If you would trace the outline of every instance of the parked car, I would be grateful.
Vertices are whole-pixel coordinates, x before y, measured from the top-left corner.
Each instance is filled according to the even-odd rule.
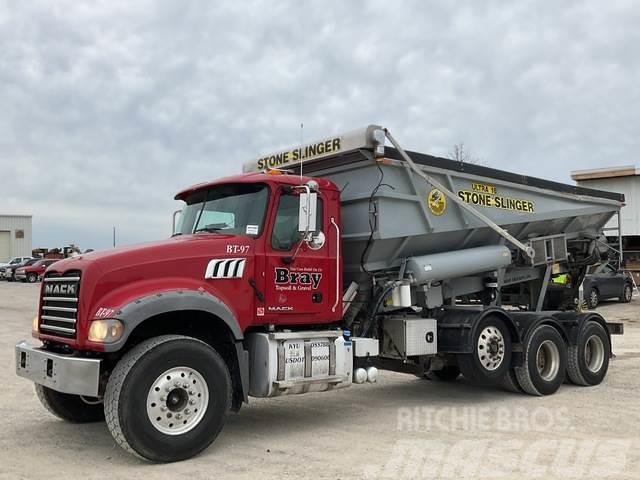
[[[42,276],[46,270],[48,266],[58,261],[58,259],[43,259],[39,260],[32,265],[17,268],[15,272],[15,279],[24,282],[34,283],[38,281]]]
[[[632,280],[628,275],[612,266],[610,263],[603,263],[590,266],[584,280],[583,287],[584,297],[588,307],[592,309],[596,308],[601,300],[605,300],[617,298],[620,302],[627,303],[631,301],[633,293],[633,284]]]
[[[30,266],[42,259],[39,258],[30,258],[17,265],[13,266],[0,267],[0,277],[10,282],[15,281],[15,273],[17,269],[21,267]]]
[[[0,268],[5,267],[11,266],[12,267],[16,267],[18,266],[25,261],[30,259],[33,257],[27,256],[18,256],[20,257],[15,257],[11,259],[7,262],[0,262]]]

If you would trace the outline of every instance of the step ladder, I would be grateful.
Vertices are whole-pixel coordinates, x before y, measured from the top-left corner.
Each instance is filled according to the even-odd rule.
[[[625,274],[629,274],[627,275],[631,278],[633,285],[633,292],[635,292],[635,294],[640,295],[640,291],[634,277],[633,272],[628,270],[624,270]]]

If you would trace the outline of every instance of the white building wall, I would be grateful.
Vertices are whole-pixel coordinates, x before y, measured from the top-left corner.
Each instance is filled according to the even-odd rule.
[[[640,176],[628,176],[626,177],[619,177],[579,181],[577,185],[595,189],[620,193],[625,194],[625,206],[621,209],[622,225],[622,236],[636,235],[640,235]],[[617,219],[615,216],[606,227],[613,227],[617,226]]]
[[[0,215],[0,231],[8,231],[10,238],[10,258],[18,256],[30,256],[32,253],[32,217],[29,215]],[[16,238],[16,232],[20,230],[24,232],[24,238]],[[9,259],[0,258],[0,263]]]

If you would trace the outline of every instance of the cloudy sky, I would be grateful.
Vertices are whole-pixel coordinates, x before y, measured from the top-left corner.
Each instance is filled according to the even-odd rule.
[[[34,246],[57,246],[73,242],[84,248],[109,247],[114,224],[121,244],[165,237],[170,234],[171,212],[178,207],[172,196],[186,185],[240,171],[242,162],[263,153],[299,142],[301,121],[308,141],[375,122],[388,127],[406,148],[445,156],[460,142],[489,166],[567,182],[572,169],[634,164],[640,148],[640,5],[633,1],[466,1],[155,1],[69,1],[49,2],[0,0],[0,211],[33,213]]]

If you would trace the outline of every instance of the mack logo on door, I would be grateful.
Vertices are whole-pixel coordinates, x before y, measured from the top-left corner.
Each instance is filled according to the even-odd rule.
[[[205,274],[205,279],[221,279],[242,278],[246,261],[246,258],[228,258],[226,259],[212,259],[208,264]]]

